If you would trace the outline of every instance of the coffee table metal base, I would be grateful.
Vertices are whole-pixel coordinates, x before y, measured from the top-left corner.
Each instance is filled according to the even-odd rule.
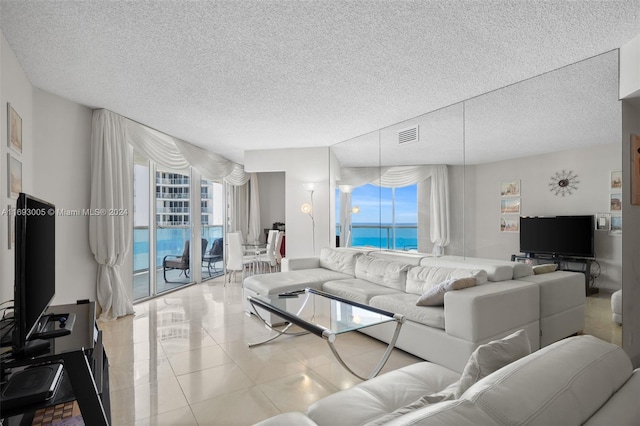
[[[333,354],[337,360],[348,372],[362,380],[367,380],[377,376],[385,365],[389,358],[394,348],[402,326],[405,320],[403,315],[397,314],[392,315],[396,325],[393,336],[381,358],[375,368],[366,377],[360,375],[352,370],[345,362],[340,355],[334,343],[336,339],[336,333],[328,329],[307,322],[297,317],[304,309],[306,304],[306,300],[300,308],[295,316],[289,313],[253,297],[249,297],[249,301],[253,309],[255,314],[264,324],[269,329],[277,334],[263,341],[247,344],[250,348],[264,344],[272,341],[283,335],[294,336],[298,336],[311,333],[326,340]],[[280,331],[267,322],[259,313],[256,305],[263,309],[268,311],[285,319],[289,323]],[[292,325],[297,325],[306,331],[290,333],[288,331]]]

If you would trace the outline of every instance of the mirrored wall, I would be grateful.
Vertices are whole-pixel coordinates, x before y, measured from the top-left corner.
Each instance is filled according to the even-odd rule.
[[[610,291],[620,289],[622,264],[620,181],[622,166],[621,138],[622,124],[621,104],[618,99],[618,51],[613,51],[461,102],[334,145],[332,149],[336,173],[336,230],[341,246],[366,246],[372,249],[416,250],[420,252],[507,260],[520,253],[519,216],[593,215],[604,220],[595,232],[595,261],[591,266],[591,286]]]

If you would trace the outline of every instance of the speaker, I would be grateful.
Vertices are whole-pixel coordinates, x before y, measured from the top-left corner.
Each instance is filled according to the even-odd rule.
[[[12,374],[7,384],[0,394],[0,400],[3,409],[10,409],[21,406],[44,401],[55,396],[56,391],[61,383],[64,369],[61,363],[50,364],[27,368]]]

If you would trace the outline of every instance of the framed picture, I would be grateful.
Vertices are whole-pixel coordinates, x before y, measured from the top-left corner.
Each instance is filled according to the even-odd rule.
[[[612,193],[614,194],[610,194],[610,211],[615,212],[621,212],[622,210],[622,194],[620,193]]]
[[[622,171],[611,171],[610,174],[610,190],[613,191],[621,191],[622,189]]]
[[[8,197],[16,198],[22,190],[22,163],[18,160],[8,153],[7,156],[7,165],[8,175],[7,179],[8,191]]]
[[[500,232],[519,232],[519,226],[520,220],[519,216],[500,216]]]
[[[520,214],[520,198],[515,198],[511,199],[501,199],[501,214]]]
[[[599,213],[597,214],[596,215],[596,222],[595,229],[597,230],[604,231],[608,231],[612,228],[610,226],[611,214],[607,213]]]
[[[22,154],[22,119],[13,108],[9,102],[7,105],[8,118],[8,122],[7,126],[8,130],[8,136],[7,140],[8,146],[18,153]]]
[[[501,186],[500,191],[501,197],[507,197],[520,196],[520,180],[512,180],[510,181],[505,181],[501,182]]]
[[[610,235],[621,235],[622,231],[622,216],[620,215],[611,215],[611,224]]]

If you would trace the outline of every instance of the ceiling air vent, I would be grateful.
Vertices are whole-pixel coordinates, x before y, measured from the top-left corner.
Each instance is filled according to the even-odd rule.
[[[419,140],[419,129],[418,124],[409,128],[402,129],[398,133],[398,144],[403,144],[407,143],[416,142]]]

